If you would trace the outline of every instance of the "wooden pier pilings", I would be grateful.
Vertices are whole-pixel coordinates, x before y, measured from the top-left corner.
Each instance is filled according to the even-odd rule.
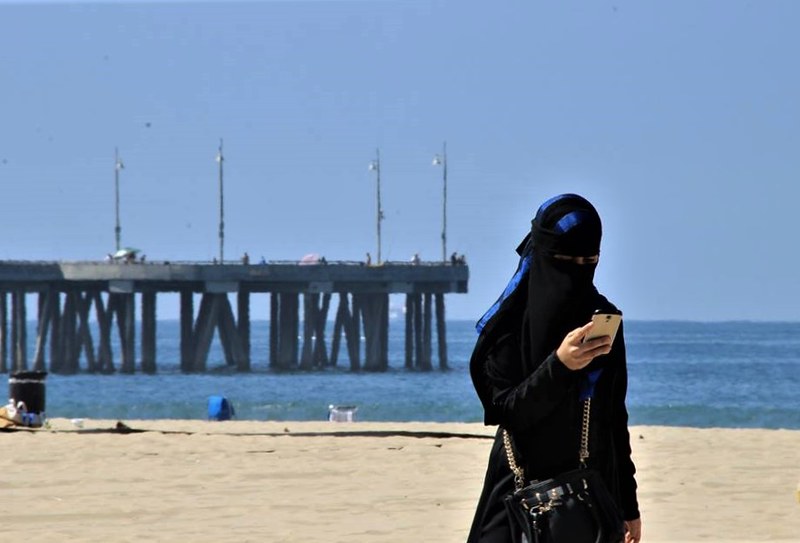
[[[434,316],[439,369],[447,369],[447,355],[444,293],[467,291],[468,269],[464,264],[441,263],[365,265],[358,263],[327,263],[307,266],[294,263],[257,264],[145,263],[88,262],[64,263],[0,261],[0,372],[32,370],[60,373],[157,373],[157,293],[178,292],[180,319],[180,371],[187,373],[208,371],[208,357],[215,335],[219,338],[226,368],[245,373],[261,362],[275,371],[317,370],[340,365],[346,355],[351,371],[386,371],[389,367],[390,294],[405,294],[405,369],[425,371],[433,369],[433,322]],[[270,308],[268,353],[252,353],[250,312],[252,302]],[[25,300],[32,295],[37,297],[32,358],[28,360],[28,309]]]

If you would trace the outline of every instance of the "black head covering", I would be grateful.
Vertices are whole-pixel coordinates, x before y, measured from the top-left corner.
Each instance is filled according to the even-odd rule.
[[[608,302],[597,291],[593,283],[596,264],[579,264],[566,260],[556,259],[553,255],[581,256],[585,257],[599,255],[602,226],[598,213],[588,200],[576,194],[563,194],[550,199],[540,206],[532,222],[532,229],[516,250],[521,256],[517,271],[503,294],[478,323],[479,338],[471,359],[471,371],[473,382],[485,409],[487,425],[498,423],[491,404],[491,393],[484,379],[483,364],[488,351],[499,337],[510,332],[519,335],[522,362],[521,375],[526,376],[533,372],[560,343],[568,332],[588,322],[594,310],[608,306]]]

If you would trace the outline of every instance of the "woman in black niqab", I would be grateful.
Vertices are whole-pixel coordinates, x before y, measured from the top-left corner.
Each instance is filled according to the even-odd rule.
[[[593,311],[616,312],[616,308],[596,290],[593,280],[599,254],[602,229],[600,217],[590,202],[576,194],[562,194],[542,204],[532,222],[532,229],[517,249],[520,259],[517,271],[500,298],[478,322],[479,336],[470,361],[471,378],[484,409],[485,424],[502,426],[511,432],[528,479],[544,479],[576,467],[580,432],[579,397],[593,394],[591,465],[601,471],[631,528],[626,541],[638,542],[638,508],[625,405],[627,380],[623,334],[620,330],[612,347],[608,338],[583,343]],[[502,499],[513,491],[513,479],[502,444],[500,428],[491,451],[485,481],[468,542],[507,542],[511,536]]]

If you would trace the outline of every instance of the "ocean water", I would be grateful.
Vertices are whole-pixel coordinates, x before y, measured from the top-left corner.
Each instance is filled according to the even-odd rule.
[[[408,421],[481,422],[483,414],[469,378],[468,361],[476,336],[472,321],[451,321],[447,323],[449,371],[416,372],[404,370],[404,321],[393,320],[390,327],[390,371],[383,373],[350,373],[345,349],[340,350],[339,367],[313,372],[272,373],[268,368],[268,322],[253,322],[251,334],[253,370],[249,375],[218,371],[200,375],[179,373],[179,326],[177,321],[158,321],[157,375],[109,375],[81,374],[66,376],[51,374],[46,378],[46,411],[48,417],[121,419],[206,419],[208,396],[223,395],[233,403],[238,420],[325,420],[331,404],[357,406],[356,421]],[[627,321],[625,330],[629,373],[628,406],[631,423],[703,427],[747,427],[800,429],[800,323],[770,323],[728,322],[718,323]],[[208,363],[210,369],[225,368],[219,339],[215,337]],[[118,364],[119,349],[116,345],[113,351]],[[434,339],[434,366],[438,364]]]

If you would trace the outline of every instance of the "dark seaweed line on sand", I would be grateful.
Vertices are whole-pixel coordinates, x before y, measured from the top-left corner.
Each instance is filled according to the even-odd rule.
[[[451,438],[464,439],[494,439],[494,435],[488,435],[465,433],[424,431],[386,430],[357,430],[322,432],[293,432],[287,429],[282,432],[271,432],[223,433],[157,430],[138,428],[133,428],[119,421],[114,427],[95,429],[65,430],[49,430],[48,433],[95,434],[120,434],[124,435],[138,433],[153,432],[168,435],[220,435],[242,437],[252,436],[271,437],[287,436],[300,437],[401,437],[447,439]],[[31,431],[29,428],[5,428],[4,431]]]

